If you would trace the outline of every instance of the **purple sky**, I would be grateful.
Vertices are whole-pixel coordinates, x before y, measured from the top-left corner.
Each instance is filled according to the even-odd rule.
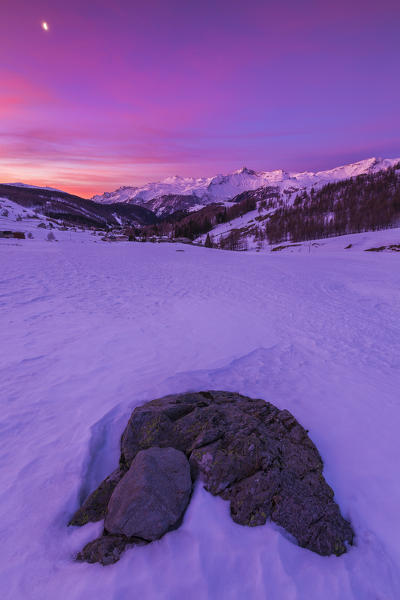
[[[198,176],[230,171],[245,166],[257,169],[317,170],[372,156],[400,157],[400,3],[396,0],[369,1],[259,0],[144,0],[1,0],[0,71],[0,181],[23,181],[57,187],[87,196],[128,184],[139,184],[174,174]],[[41,21],[48,21],[49,32],[42,30]]]

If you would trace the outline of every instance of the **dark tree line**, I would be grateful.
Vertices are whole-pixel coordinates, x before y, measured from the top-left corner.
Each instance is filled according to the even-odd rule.
[[[161,222],[143,229],[143,234],[148,237],[166,235],[177,238],[182,237],[193,239],[212,230],[216,225],[230,221],[256,209],[257,205],[257,198],[254,191],[239,195],[243,196],[231,206],[228,207],[221,204],[211,204],[193,213],[184,213],[176,216],[170,215]]]
[[[266,233],[271,244],[289,240],[296,242],[370,230],[384,229],[395,226],[400,216],[400,163],[393,168],[370,175],[362,175],[345,181],[327,185],[316,191],[312,189],[310,193],[304,192],[296,197],[292,206],[279,208],[270,218],[266,226]]]
[[[247,250],[247,239],[244,237],[242,237],[242,232],[238,229],[232,229],[226,237],[221,238],[218,247],[221,249],[239,251]]]

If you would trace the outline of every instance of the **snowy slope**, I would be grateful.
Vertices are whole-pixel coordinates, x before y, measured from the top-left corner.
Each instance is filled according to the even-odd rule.
[[[346,248],[349,250],[366,250],[372,247],[379,247],[400,244],[400,227],[396,227],[384,230],[371,231],[342,235],[334,237],[303,241],[295,243],[290,241],[272,244],[266,240],[260,245],[251,233],[246,236],[246,228],[252,228],[256,223],[256,219],[260,214],[259,210],[254,210],[247,213],[242,216],[225,223],[218,224],[209,232],[212,242],[216,245],[233,230],[238,229],[243,230],[243,235],[246,239],[247,250],[256,250],[270,252],[278,246],[283,248],[289,252],[326,252],[339,251],[344,249],[351,244],[351,248]],[[196,238],[195,242],[204,244],[208,234],[204,234]],[[265,215],[272,211],[262,211],[261,214]]]
[[[24,207],[6,198],[0,197],[0,231],[18,231],[26,234],[31,233],[34,239],[45,239],[49,232],[47,229],[49,223],[49,219],[42,214],[33,210]],[[37,227],[40,223],[44,223],[46,225],[46,229]]]
[[[253,211],[250,211],[241,216],[224,223],[217,224],[209,233],[214,243],[218,244],[222,238],[223,238],[232,231],[236,229],[242,230],[248,227],[254,226],[256,222],[255,220],[260,214],[264,216],[274,211],[263,210],[260,213],[258,209]],[[195,242],[200,242],[204,244],[208,234],[203,234],[197,237]],[[247,238],[247,244],[251,243],[251,239]],[[245,236],[244,232],[243,236]]]
[[[398,542],[400,491],[398,473],[400,405],[400,281],[399,254],[378,254],[333,248],[322,253],[236,253],[165,244],[75,244],[67,240],[54,244],[33,240],[14,245],[0,239],[0,395],[2,399],[0,449],[2,559],[0,563],[0,593],[3,600],[98,599],[193,600],[397,600],[400,596],[400,547]],[[67,529],[66,522],[81,500],[118,462],[118,440],[132,407],[161,394],[207,388],[228,389],[263,398],[291,411],[309,431],[325,462],[325,475],[346,518],[350,518],[357,535],[356,545],[343,557],[321,557],[294,545],[280,529],[268,523],[264,527],[244,528],[230,521],[228,504],[197,487],[182,527],[155,543],[127,551],[119,563],[109,567],[73,563],[74,553],[100,532],[102,523]]]
[[[268,252],[298,253],[315,254],[323,254],[342,253],[351,254],[368,251],[374,249],[378,252],[400,252],[400,227],[386,230],[370,231],[359,233],[350,234],[329,238],[325,238],[295,243],[290,242],[271,245],[265,244],[264,250]],[[279,248],[281,250],[273,250]]]
[[[2,185],[8,185],[18,187],[23,187],[32,189],[45,190],[53,191],[62,192],[62,190],[46,186],[37,186],[23,183],[19,182],[15,182],[13,183],[5,183]]]
[[[44,215],[37,211],[26,208],[6,198],[0,197],[0,231],[23,232],[27,237],[31,236],[32,239],[21,240],[11,239],[0,239],[0,243],[4,245],[20,245],[27,242],[32,248],[32,242],[39,240],[46,240],[50,232],[54,235],[56,241],[74,240],[82,243],[95,240],[104,234],[104,232],[94,232],[84,231],[74,227],[67,230],[62,230],[61,223]]]
[[[309,189],[313,187],[320,187],[330,182],[338,181],[361,174],[378,172],[400,162],[400,159],[389,159],[371,158],[365,160],[326,171],[314,172],[291,173],[281,170],[266,172],[256,172],[245,167],[228,175],[218,175],[210,178],[170,177],[161,182],[155,183],[149,183],[141,187],[131,187],[127,186],[120,188],[116,191],[94,196],[92,200],[102,203],[129,202],[145,205],[153,199],[169,194],[186,195],[194,195],[204,204],[220,201],[227,202],[244,191],[257,189],[262,186],[277,186],[281,190],[295,192],[301,189]],[[162,207],[159,207],[157,214],[162,214]]]
[[[52,216],[57,219],[64,220],[70,223],[81,223],[90,226],[104,227],[107,222],[110,226],[127,225],[133,225],[138,226],[153,223],[157,220],[154,214],[146,208],[124,203],[109,205],[101,204],[63,192],[55,192],[48,189],[28,186],[0,184],[0,198],[6,199],[28,209],[35,210]]]

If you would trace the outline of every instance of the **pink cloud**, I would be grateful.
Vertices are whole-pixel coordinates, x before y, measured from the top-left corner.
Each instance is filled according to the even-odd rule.
[[[24,108],[52,101],[52,95],[46,90],[35,84],[27,78],[4,70],[0,70],[0,118],[10,117],[20,114]]]

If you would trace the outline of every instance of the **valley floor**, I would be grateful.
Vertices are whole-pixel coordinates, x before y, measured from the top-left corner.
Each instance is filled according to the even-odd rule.
[[[3,600],[164,599],[259,600],[394,600],[400,597],[400,479],[397,472],[400,453],[400,256],[396,253],[373,253],[354,249],[317,252],[233,253],[173,244],[81,243],[66,240],[58,242],[1,240],[0,253],[0,395],[2,399],[0,449],[0,497],[1,531],[0,594]],[[225,389],[264,399],[289,410],[308,429],[324,460],[324,472],[345,517],[350,519],[357,534],[356,545],[341,557],[321,557],[294,545],[280,529],[270,523],[251,529],[232,523],[227,502],[209,495],[198,484],[181,528],[148,546],[128,550],[118,564],[108,567],[74,563],[74,553],[101,532],[101,523],[78,529],[65,526],[81,500],[118,464],[118,438],[134,405],[167,393],[201,389]]]

